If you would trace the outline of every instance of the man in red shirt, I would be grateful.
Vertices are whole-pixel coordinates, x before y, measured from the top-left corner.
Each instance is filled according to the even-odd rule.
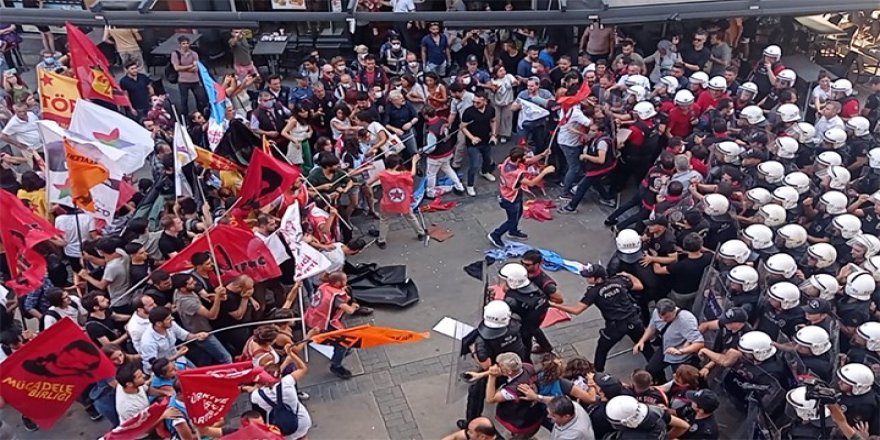
[[[413,178],[417,171],[420,155],[418,154],[413,155],[411,168],[408,172],[400,170],[402,163],[401,157],[396,154],[390,154],[384,159],[386,169],[374,176],[365,184],[365,188],[371,188],[374,183],[378,181],[382,188],[382,197],[380,202],[379,215],[380,219],[379,226],[379,236],[376,243],[379,248],[384,249],[386,245],[386,240],[391,218],[398,214],[403,216],[417,235],[418,241],[423,241],[425,237],[425,232],[412,210]]]
[[[537,176],[529,177],[527,171],[527,160],[525,156],[525,150],[521,147],[515,147],[510,150],[508,157],[498,166],[499,172],[499,185],[500,189],[499,202],[501,207],[505,210],[507,217],[505,222],[488,235],[490,242],[497,247],[505,247],[501,237],[506,233],[513,237],[524,239],[529,238],[526,234],[519,230],[518,225],[523,212],[523,202],[522,189],[527,186],[534,186],[539,184],[547,174],[554,172],[556,168],[551,165],[544,168]]]
[[[698,116],[694,110],[694,98],[692,93],[687,90],[679,90],[675,96],[675,107],[669,111],[669,119],[666,132],[667,137],[677,136],[683,139],[688,137],[691,134],[693,127],[697,122]]]

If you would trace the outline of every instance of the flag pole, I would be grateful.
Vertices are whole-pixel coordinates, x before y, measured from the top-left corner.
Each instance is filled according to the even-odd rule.
[[[206,333],[209,335],[212,335],[221,332],[234,329],[246,327],[257,326],[268,324],[284,323],[287,322],[301,320],[301,318],[282,318],[280,319],[276,319],[263,321],[249,322],[242,323],[229,326],[214,330]],[[193,339],[182,343],[175,346],[177,348],[187,345],[192,342],[196,341],[196,339]],[[303,340],[299,342],[305,341],[306,339]]]
[[[305,290],[300,282],[299,292],[297,294],[297,300],[300,316],[300,325],[304,340],[306,339],[307,333],[306,324],[304,318],[304,296]],[[309,363],[309,356],[308,345],[304,348],[304,352],[305,361]]]
[[[218,287],[222,285],[222,281],[221,274],[218,263],[212,240],[210,233],[214,226],[205,231],[205,236],[207,240],[209,248],[210,255],[214,266],[215,273],[217,277],[218,281]],[[204,189],[202,186],[202,182],[200,178],[196,178],[196,185],[201,194],[204,198]]]

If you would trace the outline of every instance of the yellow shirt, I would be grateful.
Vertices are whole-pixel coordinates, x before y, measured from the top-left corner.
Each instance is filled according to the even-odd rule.
[[[27,200],[30,204],[31,209],[38,215],[44,218],[47,218],[48,209],[47,202],[46,190],[42,188],[35,191],[26,191],[20,188],[17,193],[17,197],[22,200]]]
[[[113,39],[116,45],[117,52],[129,52],[139,50],[137,30],[128,28],[113,28],[109,30],[109,34]]]

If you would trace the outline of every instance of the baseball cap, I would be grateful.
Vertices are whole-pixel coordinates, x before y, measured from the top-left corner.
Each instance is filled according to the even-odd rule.
[[[596,264],[588,264],[579,272],[582,277],[600,277],[604,278],[607,277],[607,271],[602,265]]]
[[[830,303],[826,300],[821,298],[817,298],[813,299],[810,299],[804,307],[803,305],[803,309],[806,314],[819,314],[823,313],[827,314],[832,312],[832,307]]]
[[[743,309],[739,307],[733,307],[726,310],[719,318],[719,325],[723,325],[731,323],[744,323],[748,322],[748,313]]]
[[[695,403],[700,408],[709,413],[713,412],[720,406],[720,402],[716,394],[712,391],[708,389],[703,389],[696,391],[687,391],[685,394],[688,399]]]
[[[605,373],[597,373],[593,380],[606,396],[616,396],[622,393],[623,389],[621,381],[612,375]]]
[[[472,54],[467,57],[466,62],[469,64],[478,64],[478,59],[476,55],[475,55]]]
[[[647,226],[657,225],[661,226],[668,227],[669,223],[667,217],[663,215],[658,215],[651,219],[645,220],[644,223]]]

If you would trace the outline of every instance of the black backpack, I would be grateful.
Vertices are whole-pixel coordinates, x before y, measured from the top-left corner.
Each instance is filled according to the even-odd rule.
[[[283,398],[282,382],[280,380],[276,388],[276,395],[277,403],[270,401],[263,390],[258,391],[260,397],[272,408],[268,411],[267,418],[267,422],[279,428],[282,434],[286,436],[294,434],[299,429],[299,423],[297,414],[298,406],[294,410],[288,405],[284,403]]]
[[[164,76],[167,81],[172,84],[178,84],[179,74],[176,70],[171,58],[173,58],[173,54],[169,59],[169,63],[165,66]],[[177,50],[174,50],[173,53],[176,53],[180,62],[181,53]]]
[[[62,318],[60,314],[56,311],[50,309],[43,313],[44,316],[39,320],[39,330],[41,331],[45,330],[45,318],[46,316],[50,316],[54,318],[56,322],[61,320]]]

